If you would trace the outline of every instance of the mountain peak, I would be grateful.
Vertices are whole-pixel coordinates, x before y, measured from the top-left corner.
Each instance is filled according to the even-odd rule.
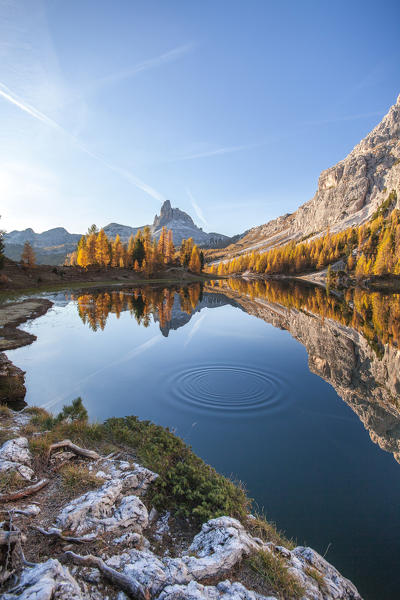
[[[160,214],[161,215],[166,214],[164,213],[169,213],[171,210],[172,209],[170,200],[166,199],[168,200],[165,200],[161,207]]]
[[[183,211],[178,208],[172,208],[170,200],[166,200],[161,207],[160,214],[155,216],[153,223],[153,227],[154,231],[164,226],[172,226],[172,222],[182,222],[193,227],[196,227],[191,217],[187,213]]]

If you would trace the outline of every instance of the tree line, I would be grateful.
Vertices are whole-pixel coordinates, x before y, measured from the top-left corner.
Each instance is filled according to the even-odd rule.
[[[344,259],[344,269],[359,279],[372,275],[382,276],[391,274],[400,275],[400,210],[391,208],[397,203],[397,193],[393,190],[367,223],[357,227],[351,227],[337,233],[331,233],[329,229],[322,236],[290,242],[285,245],[262,252],[252,252],[241,255],[225,262],[209,266],[207,270],[211,274],[226,275],[248,271],[267,275],[280,274],[296,274],[314,270],[319,270],[341,259]]]
[[[123,243],[118,235],[113,239],[109,238],[102,228],[99,232],[94,224],[86,234],[81,237],[76,250],[67,257],[67,265],[78,266],[87,269],[91,267],[105,268],[109,267],[131,269],[150,275],[168,265],[180,265],[194,273],[200,273],[204,265],[204,255],[194,243],[192,238],[182,240],[180,250],[176,251],[173,241],[173,232],[163,227],[159,239],[153,239],[150,228],[146,226],[143,231],[139,230],[135,236],[131,235],[128,243]]]

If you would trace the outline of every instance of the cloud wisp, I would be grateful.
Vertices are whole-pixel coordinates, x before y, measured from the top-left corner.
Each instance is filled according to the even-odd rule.
[[[261,142],[253,144],[232,146],[227,146],[207,151],[196,153],[184,155],[169,159],[168,162],[177,162],[210,157],[228,154],[253,149],[264,145],[267,142]]]
[[[201,208],[194,197],[189,189],[187,187],[186,191],[191,202],[193,209],[194,209],[197,216],[206,227],[208,227],[208,223],[205,218],[203,212]]]
[[[35,119],[57,131],[71,140],[81,151],[102,164],[110,170],[118,174],[126,179],[137,188],[143,191],[154,199],[161,203],[165,200],[164,196],[148,184],[144,182],[131,172],[109,162],[101,156],[93,152],[83,144],[80,140],[70,133],[55,121],[34,107],[24,100],[20,98],[0,82],[0,97],[12,104]]]
[[[92,92],[104,87],[118,82],[124,80],[129,79],[142,72],[158,68],[164,65],[177,60],[192,51],[195,46],[193,43],[183,45],[179,46],[160,55],[143,61],[129,68],[121,70],[93,81],[87,89],[83,90],[83,94]]]
[[[384,111],[376,111],[374,112],[362,113],[358,114],[341,116],[324,119],[312,121],[307,121],[303,123],[303,125],[310,126],[316,126],[328,124],[335,123],[350,121],[373,117],[377,116],[382,118],[385,113]]]

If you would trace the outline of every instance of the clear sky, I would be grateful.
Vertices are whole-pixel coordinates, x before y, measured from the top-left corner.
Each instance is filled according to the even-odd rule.
[[[113,221],[134,226],[151,222],[164,198],[189,213],[205,230],[233,234],[295,209],[314,195],[319,172],[345,157],[355,144],[378,123],[400,92],[400,2],[395,1],[255,0],[0,0],[0,226],[8,230],[32,227],[37,231],[63,225],[71,232],[82,232],[93,222],[101,226]]]

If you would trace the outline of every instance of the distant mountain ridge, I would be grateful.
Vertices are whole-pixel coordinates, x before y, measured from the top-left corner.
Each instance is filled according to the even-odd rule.
[[[82,234],[69,233],[64,227],[57,227],[41,233],[36,233],[30,228],[20,231],[15,230],[4,235],[6,257],[16,260],[20,260],[21,253],[25,242],[28,241],[34,248],[38,264],[62,264],[67,254],[74,250]],[[178,208],[172,208],[170,201],[166,200],[161,207],[160,214],[155,216],[153,224],[149,226],[154,237],[158,240],[163,226],[172,230],[175,246],[181,245],[182,239],[192,237],[195,243],[204,248],[221,248],[235,241],[239,236],[231,237],[216,233],[207,233],[197,226],[188,214]],[[135,236],[138,230],[143,229],[146,225],[135,227],[128,226],[116,223],[110,223],[103,228],[109,238],[114,239],[119,234],[122,241],[127,242],[131,235]]]

